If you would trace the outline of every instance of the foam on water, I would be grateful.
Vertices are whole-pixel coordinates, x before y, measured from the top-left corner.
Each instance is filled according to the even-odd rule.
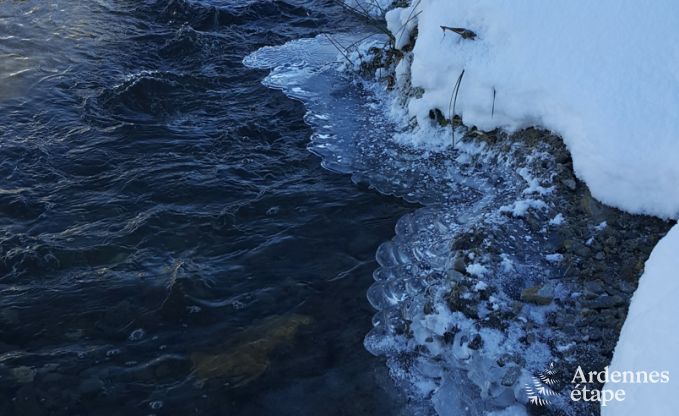
[[[413,395],[431,402],[439,414],[484,414],[489,411],[508,408],[520,413],[523,408],[516,405],[522,394],[519,381],[507,386],[500,383],[508,368],[497,364],[499,357],[518,356],[526,369],[538,369],[551,358],[546,342],[550,329],[535,330],[536,341],[528,348],[519,341],[526,333],[524,322],[542,320],[546,309],[527,305],[515,318],[494,326],[490,321],[509,312],[520,291],[518,281],[539,284],[554,277],[555,269],[546,259],[540,247],[549,233],[529,229],[524,222],[512,220],[523,210],[541,210],[552,219],[557,212],[553,206],[540,206],[540,193],[550,185],[541,179],[538,187],[530,167],[524,167],[519,176],[513,159],[488,150],[484,145],[462,142],[456,148],[436,149],[408,144],[425,140],[427,135],[451,134],[438,128],[409,130],[398,117],[393,117],[397,94],[387,93],[381,84],[361,81],[337,69],[343,65],[334,44],[350,45],[366,36],[362,34],[341,34],[294,41],[278,47],[265,47],[245,58],[244,64],[250,67],[270,70],[264,84],[304,103],[308,111],[304,120],[315,130],[308,148],[321,157],[323,166],[334,171],[351,174],[353,181],[367,183],[382,193],[401,197],[425,206],[399,220],[393,240],[382,244],[376,255],[380,268],[374,272],[374,282],[367,297],[377,312],[373,320],[374,329],[366,336],[365,346],[373,354],[386,356],[393,376]],[[494,246],[492,256],[487,251],[468,265],[468,272],[478,281],[469,291],[473,318],[449,306],[451,293],[464,284],[462,274],[453,271],[454,254],[450,244],[458,237],[474,233],[478,226],[493,230],[505,243]],[[544,164],[553,163],[547,153],[536,148],[529,159]],[[470,342],[477,335],[484,340],[483,348],[474,348]],[[491,243],[483,238],[475,244],[485,248]],[[523,369],[522,379],[530,375]]]

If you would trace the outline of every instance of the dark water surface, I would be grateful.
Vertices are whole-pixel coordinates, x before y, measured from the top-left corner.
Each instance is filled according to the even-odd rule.
[[[0,0],[0,415],[349,415],[396,414],[401,405],[393,395],[384,364],[362,349],[373,311],[365,300],[378,244],[392,237],[395,220],[413,207],[353,185],[348,177],[326,172],[306,149],[310,130],[303,122],[303,106],[259,84],[265,72],[243,68],[242,58],[257,48],[327,31],[353,30],[360,24],[331,1],[62,1]]]

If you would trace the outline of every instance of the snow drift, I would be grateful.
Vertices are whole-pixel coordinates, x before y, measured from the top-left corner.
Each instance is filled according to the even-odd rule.
[[[679,306],[675,298],[679,290],[679,278],[676,274],[679,269],[679,227],[675,226],[657,245],[646,263],[645,272],[635,293],[610,367],[610,371],[635,371],[658,372],[669,371],[669,383],[651,383],[633,384],[608,382],[604,388],[612,390],[623,389],[626,397],[624,401],[614,401],[602,408],[602,416],[620,416],[650,414],[657,416],[667,416],[676,415],[679,404],[676,393],[677,389],[677,381],[671,378],[679,376],[679,360],[677,356],[679,340],[676,324],[676,320],[679,315]]]

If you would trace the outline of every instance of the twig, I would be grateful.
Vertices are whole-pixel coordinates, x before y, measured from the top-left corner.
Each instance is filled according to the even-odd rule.
[[[367,10],[359,3],[356,3],[358,7],[353,7],[347,4],[341,0],[332,0],[333,2],[346,9],[362,17],[372,26],[376,28],[391,38],[393,38],[393,36],[384,23],[383,19],[379,19],[369,14]]]
[[[494,116],[495,103],[496,95],[496,91],[494,87],[493,88],[493,98],[491,114],[491,118],[495,117]]]
[[[343,49],[344,48],[329,35],[324,33],[323,34],[330,42],[343,56],[347,61],[347,62],[351,67],[352,63],[352,62],[348,55],[347,56],[347,51]]]
[[[413,13],[419,5],[421,1],[422,0],[418,0],[413,7],[412,7],[407,19],[399,31],[398,35],[397,33],[398,38],[396,41],[394,46],[400,42],[401,38],[405,32],[405,30],[410,21],[415,18],[420,15],[422,11],[417,12],[413,17]]]

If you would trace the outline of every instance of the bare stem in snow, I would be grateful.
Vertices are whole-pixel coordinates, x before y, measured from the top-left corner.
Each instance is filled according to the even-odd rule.
[[[454,118],[455,112],[456,103],[459,90],[461,83],[465,70],[463,69],[460,74],[455,84],[453,89],[453,93],[451,96],[451,101],[449,104],[449,116],[451,123],[452,135],[452,139],[453,149],[455,146],[455,126],[453,118]],[[452,111],[450,110],[452,105]]]

